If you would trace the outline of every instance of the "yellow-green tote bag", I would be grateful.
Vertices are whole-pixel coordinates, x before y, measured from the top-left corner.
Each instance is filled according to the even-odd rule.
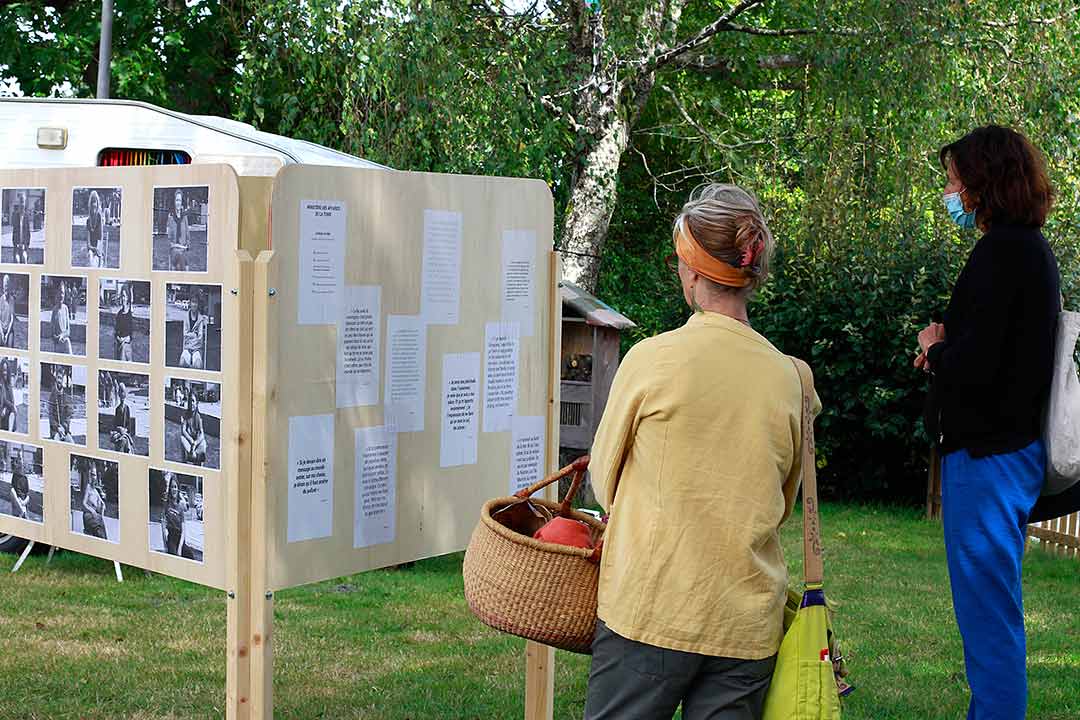
[[[838,720],[841,716],[839,694],[830,647],[830,630],[823,586],[823,560],[817,494],[812,408],[813,378],[810,368],[803,361],[792,358],[799,373],[803,392],[802,425],[802,489],[804,524],[804,556],[805,590],[796,608],[790,601],[785,620],[785,633],[779,652],[771,684],[765,699],[763,720]]]

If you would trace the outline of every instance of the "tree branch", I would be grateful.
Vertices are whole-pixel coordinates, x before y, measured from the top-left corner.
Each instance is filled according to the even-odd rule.
[[[815,27],[775,29],[741,25],[729,23],[726,27],[719,28],[718,32],[735,32],[768,37],[783,37],[800,36],[820,34],[827,35],[858,36],[862,34],[860,30],[848,28],[819,28]]]
[[[771,144],[769,140],[763,139],[745,141],[733,144],[724,143],[717,139],[706,129],[693,119],[674,91],[666,85],[660,87],[670,95],[675,106],[684,121],[698,132],[709,144],[722,151],[726,152],[756,145]]]
[[[556,104],[547,96],[538,96],[533,89],[531,85],[523,74],[521,84],[527,95],[531,100],[539,102],[543,108],[553,115],[557,119],[566,121],[574,132],[580,132],[586,130],[572,115]]]
[[[681,55],[703,45],[719,32],[725,29],[738,17],[753,8],[764,4],[765,0],[741,0],[713,22],[703,28],[695,35],[689,39],[662,53],[655,56],[641,65],[641,72],[650,73],[672,61]]]
[[[734,71],[735,64],[733,60],[710,55],[691,55],[687,54],[676,59],[672,64],[676,68],[694,70],[706,72],[716,72],[729,73]],[[803,69],[809,67],[812,63],[805,58],[790,54],[778,54],[759,57],[756,63],[757,67],[764,70]]]
[[[1043,25],[1052,25],[1080,12],[1080,6],[1076,6],[1056,16],[1044,18],[1034,18],[1023,20],[1019,19],[1015,19],[1008,21],[984,21],[979,24],[985,27],[999,29],[1019,27],[1024,24]]]

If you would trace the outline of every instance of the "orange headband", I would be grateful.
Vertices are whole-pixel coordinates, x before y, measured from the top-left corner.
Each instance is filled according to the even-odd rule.
[[[712,256],[696,241],[684,219],[677,224],[675,236],[676,244],[676,253],[690,269],[714,282],[728,287],[739,288],[749,287],[753,279],[742,269],[737,268]]]

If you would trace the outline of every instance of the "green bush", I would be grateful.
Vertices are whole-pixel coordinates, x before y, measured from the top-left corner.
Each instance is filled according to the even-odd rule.
[[[924,497],[929,444],[921,419],[928,378],[912,366],[917,348],[917,334],[931,318],[940,317],[963,258],[938,241],[924,239],[889,247],[847,248],[824,253],[782,252],[777,256],[776,273],[751,308],[755,328],[783,351],[806,359],[813,368],[823,411],[817,422],[818,461],[823,495],[833,497],[914,501]]]

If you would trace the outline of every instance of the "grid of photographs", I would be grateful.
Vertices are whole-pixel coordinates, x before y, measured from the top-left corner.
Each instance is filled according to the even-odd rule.
[[[36,523],[44,522],[45,486],[44,448],[18,438],[74,446],[77,451],[65,453],[70,485],[70,533],[120,543],[121,475],[121,455],[159,459],[147,472],[149,551],[196,563],[204,562],[204,472],[221,469],[221,441],[222,371],[222,285],[202,282],[177,282],[176,274],[207,275],[209,268],[210,187],[205,185],[154,187],[148,237],[137,237],[124,230],[124,188],[117,186],[71,187],[70,255],[58,260],[46,240],[46,189],[30,187],[0,188],[0,514]],[[111,274],[140,253],[147,253],[152,274],[150,279]],[[89,435],[88,389],[97,392],[96,447]],[[155,387],[149,371],[152,362],[170,369],[163,386]],[[96,333],[98,367],[87,366],[89,333]],[[98,310],[89,318],[90,292],[97,292]],[[44,266],[49,255],[50,273],[26,266]],[[160,272],[169,274],[168,282],[153,282]],[[31,348],[42,353],[41,361],[30,355]],[[155,327],[155,302],[162,306]],[[37,392],[36,418],[30,410]]]

